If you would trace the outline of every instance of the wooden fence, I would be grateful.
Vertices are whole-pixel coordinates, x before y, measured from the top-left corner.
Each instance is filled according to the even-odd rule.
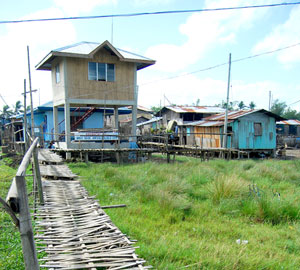
[[[32,225],[27,193],[26,180],[26,170],[32,157],[33,162],[34,176],[34,190],[38,190],[40,204],[44,204],[42,185],[41,180],[38,160],[37,153],[37,145],[39,140],[37,137],[32,143],[30,147],[24,156],[24,157],[13,180],[10,188],[7,195],[6,202],[0,197],[0,201],[13,220],[14,224],[18,227],[20,234],[22,245],[23,254],[25,265],[25,270],[36,270],[40,269],[38,261],[37,256],[36,248],[34,240]]]

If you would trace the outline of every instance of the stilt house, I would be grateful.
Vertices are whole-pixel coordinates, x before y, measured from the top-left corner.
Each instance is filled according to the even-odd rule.
[[[180,132],[185,137],[181,140],[190,145],[196,145],[203,148],[217,148],[224,147],[250,151],[255,152],[267,152],[272,153],[276,148],[276,122],[284,119],[277,115],[263,109],[258,109],[256,110],[251,110],[233,111],[228,113],[227,143],[226,145],[222,145],[224,130],[225,113],[220,114],[208,117],[203,120],[187,124],[181,127],[181,130],[186,129],[186,132]]]
[[[51,71],[52,77],[53,101],[53,109],[54,131],[57,138],[59,133],[58,107],[64,107],[65,119],[65,148],[77,148],[76,144],[71,141],[70,107],[87,107],[91,108],[91,113],[98,107],[112,107],[115,111],[115,117],[116,129],[118,129],[118,107],[132,106],[132,136],[136,135],[137,90],[137,71],[154,64],[155,61],[144,57],[115,47],[107,41],[102,43],[82,42],[61,48],[52,51],[36,65],[36,70],[44,70]]]

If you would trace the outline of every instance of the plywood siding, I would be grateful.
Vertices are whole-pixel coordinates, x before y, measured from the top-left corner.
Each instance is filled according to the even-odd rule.
[[[67,78],[68,98],[73,99],[77,99],[120,100],[124,101],[130,100],[134,100],[134,74],[135,72],[134,63],[122,62],[119,61],[118,57],[112,55],[104,49],[103,49],[97,53],[93,59],[71,58],[67,58]],[[115,64],[115,82],[96,81],[88,80],[88,62],[94,62]]]
[[[220,148],[221,146],[221,141],[220,128],[218,127],[194,127],[195,133],[199,133],[200,134],[195,134],[195,139],[196,145],[197,145],[203,148]]]
[[[64,70],[63,63],[62,59],[57,58],[53,61],[52,66],[51,74],[52,80],[53,98],[54,105],[55,104],[60,103],[62,103],[58,101],[63,101],[65,98],[65,94],[64,85],[65,87],[64,78]],[[57,65],[59,65],[60,73],[60,82],[58,83],[56,83],[56,74],[55,69]]]

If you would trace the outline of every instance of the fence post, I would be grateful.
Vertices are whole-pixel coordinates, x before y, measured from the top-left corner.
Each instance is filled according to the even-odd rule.
[[[25,267],[26,270],[39,270],[39,266],[38,262],[36,249],[33,234],[31,219],[28,201],[27,194],[27,190],[24,176],[17,176],[15,177],[17,188],[18,194],[20,202],[19,225],[19,229],[21,238],[23,254],[24,257]]]
[[[43,191],[41,179],[40,170],[38,160],[38,154],[37,149],[34,149],[33,153],[34,177],[35,177],[38,189],[39,196],[39,200],[41,205],[44,205]]]

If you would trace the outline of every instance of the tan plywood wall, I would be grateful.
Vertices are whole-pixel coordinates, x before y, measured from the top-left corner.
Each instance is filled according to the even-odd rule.
[[[118,58],[103,48],[95,55],[94,59],[74,58],[67,58],[67,86],[68,98],[74,99],[119,100],[123,101],[126,100],[134,100],[134,75],[135,71],[134,67],[134,63],[120,62]],[[95,62],[115,64],[115,82],[93,81],[88,79],[88,62]]]
[[[221,141],[220,128],[218,127],[195,127],[195,133],[203,133],[201,134],[195,134],[195,136],[196,144],[204,148],[220,148],[221,146]]]
[[[56,58],[53,62],[52,64],[52,68],[51,72],[52,80],[53,98],[53,101],[55,105],[59,100],[64,100],[65,96],[64,85],[64,74],[63,63],[62,59],[60,59]],[[56,83],[56,73],[55,71],[56,65],[59,65],[60,73],[60,82],[58,83]]]

